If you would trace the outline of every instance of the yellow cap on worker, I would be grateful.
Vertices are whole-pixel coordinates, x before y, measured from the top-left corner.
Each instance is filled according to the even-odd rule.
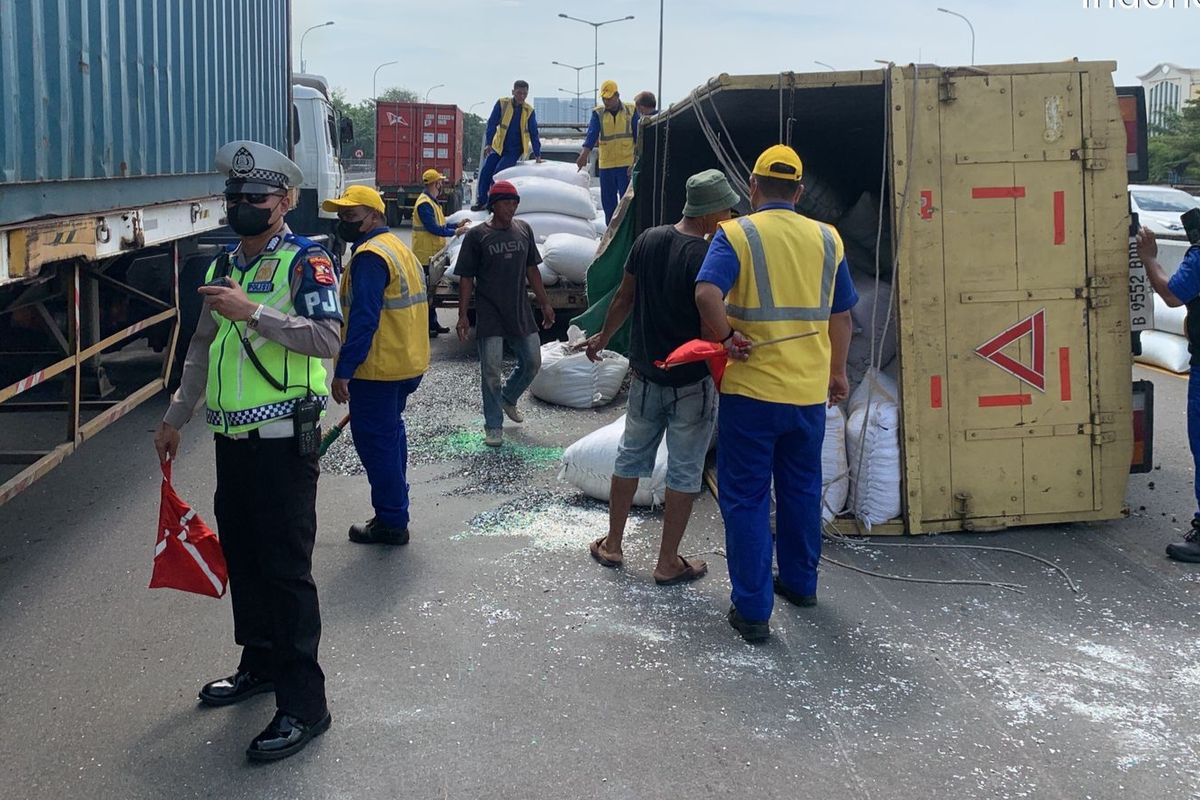
[[[769,147],[758,158],[755,163],[752,174],[760,176],[793,181],[801,181],[803,168],[801,160],[797,153],[789,146],[780,144]]]
[[[428,184],[435,181],[441,180],[445,180],[446,176],[437,171],[436,169],[431,168],[424,171],[422,177],[423,184]]]
[[[616,82],[612,80],[606,80],[601,84],[600,91],[600,95],[604,100],[618,94],[618,87]]]
[[[322,210],[329,212],[336,212],[341,209],[357,206],[364,206],[382,213],[385,209],[384,201],[380,193],[373,189],[364,185],[350,185],[340,198],[327,200],[322,203]]]

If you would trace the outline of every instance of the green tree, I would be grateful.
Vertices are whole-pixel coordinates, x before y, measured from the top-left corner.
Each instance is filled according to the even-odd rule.
[[[1150,126],[1148,148],[1151,183],[1200,183],[1200,99],[1188,100],[1181,112],[1167,111],[1158,124]]]
[[[464,115],[464,170],[468,173],[480,167],[479,158],[483,144],[483,138],[486,131],[486,120],[476,114],[470,113]]]

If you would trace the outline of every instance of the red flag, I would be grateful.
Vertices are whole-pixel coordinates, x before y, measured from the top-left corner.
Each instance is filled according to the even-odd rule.
[[[169,588],[216,597],[224,596],[228,575],[225,559],[217,536],[176,493],[171,484],[171,466],[169,460],[161,463],[163,476],[158,530],[150,588]]]
[[[665,360],[656,361],[655,366],[661,369],[666,369],[683,364],[706,361],[708,365],[716,386],[719,390],[729,353],[723,344],[699,339],[693,339],[678,347],[669,354]]]

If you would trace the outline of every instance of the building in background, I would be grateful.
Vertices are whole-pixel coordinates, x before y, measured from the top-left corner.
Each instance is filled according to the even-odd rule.
[[[1156,127],[1162,123],[1164,114],[1169,110],[1181,112],[1186,101],[1200,98],[1200,68],[1184,68],[1172,63],[1163,62],[1138,78],[1146,92],[1148,122],[1152,133]]]
[[[536,97],[532,99],[537,120],[539,124],[557,124],[586,122],[591,110],[590,98]]]

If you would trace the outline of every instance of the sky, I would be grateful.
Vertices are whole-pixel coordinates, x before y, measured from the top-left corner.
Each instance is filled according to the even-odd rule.
[[[661,108],[679,100],[714,75],[825,71],[818,60],[841,70],[878,68],[875,59],[955,65],[971,64],[971,33],[965,20],[937,11],[938,3],[967,17],[975,29],[976,65],[1081,59],[1117,61],[1116,83],[1131,84],[1161,61],[1200,68],[1200,0],[778,0],[663,0],[664,18]],[[308,72],[321,74],[355,101],[371,97],[373,70],[385,61],[401,62],[378,70],[378,91],[397,85],[425,95],[433,102],[452,103],[485,116],[496,98],[510,93],[513,79],[529,81],[531,97],[568,96],[575,91],[576,71],[550,63],[555,60],[578,66],[593,64],[594,28],[558,17],[559,12],[597,22],[632,15],[636,18],[599,28],[599,80],[614,79],[628,101],[641,89],[657,90],[658,76],[659,3],[654,0],[375,0],[293,0],[293,61],[299,71],[300,40],[305,28],[331,20],[336,24],[309,32],[303,48]],[[579,72],[581,90],[592,89],[592,69]]]

